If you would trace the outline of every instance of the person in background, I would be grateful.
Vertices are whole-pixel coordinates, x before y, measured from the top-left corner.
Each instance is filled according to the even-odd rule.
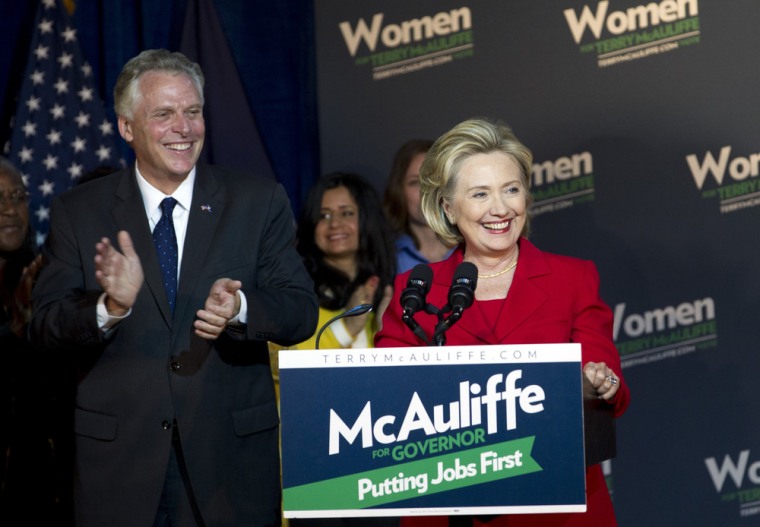
[[[359,304],[371,304],[374,310],[363,315],[339,319],[328,326],[321,335],[319,349],[354,348],[371,348],[383,313],[392,295],[391,285],[395,274],[395,257],[392,233],[383,214],[380,199],[372,186],[359,175],[348,173],[331,173],[318,180],[310,190],[303,208],[297,231],[297,248],[314,283],[319,302],[318,330],[334,317]],[[288,524],[293,527],[398,527],[398,518],[323,518],[319,519],[291,519]],[[316,349],[316,334],[305,340],[290,349]]]
[[[313,334],[318,313],[313,284],[295,249],[294,219],[284,188],[271,180],[197,163],[205,139],[203,74],[199,66],[180,53],[148,49],[127,62],[116,81],[114,97],[119,133],[135,152],[135,165],[75,187],[53,199],[49,234],[43,252],[45,262],[33,291],[33,311],[29,333],[35,346],[60,354],[76,367],[75,450],[75,517],[77,526],[196,527],[200,526],[261,527],[281,524],[281,504],[278,443],[279,419],[266,344],[269,339],[287,346]]]
[[[0,157],[0,294],[3,298],[0,313],[0,351],[2,358],[0,389],[2,393],[2,414],[0,426],[0,524],[9,525],[39,523],[60,525],[65,523],[59,484],[60,480],[56,465],[57,419],[53,379],[54,371],[49,360],[36,353],[29,344],[26,333],[31,311],[31,289],[41,264],[41,256],[36,254],[31,240],[28,204],[29,196],[20,173],[7,159]]]
[[[422,213],[420,202],[419,169],[427,152],[434,142],[426,139],[415,139],[406,142],[396,151],[384,195],[384,210],[389,222],[396,233],[397,272],[401,273],[412,268],[417,264],[438,261],[449,256],[454,247],[446,245],[443,241],[428,225]]]
[[[471,262],[477,267],[478,277],[473,303],[446,333],[448,345],[520,344],[577,342],[582,345],[583,374],[616,418],[622,415],[629,403],[630,391],[621,375],[620,359],[612,338],[613,312],[599,297],[599,276],[593,262],[542,252],[528,240],[532,154],[505,125],[483,119],[471,119],[458,124],[439,138],[428,153],[420,171],[422,210],[430,226],[447,242],[459,245],[448,259],[431,265],[434,277],[427,299],[434,305],[445,306],[455,270],[461,262]],[[510,515],[470,519],[469,525],[494,527],[537,526],[616,526],[615,515],[601,467],[593,464],[586,471],[587,512],[543,515]],[[394,297],[385,313],[382,330],[376,335],[376,347],[418,346],[421,342],[404,323],[399,298],[409,273],[397,276]],[[448,517],[410,517],[402,519],[402,526],[443,527],[449,525]],[[420,312],[417,321],[427,335],[432,335],[437,318]]]
[[[372,348],[380,317],[392,295],[391,286],[395,272],[395,258],[392,233],[383,214],[380,201],[373,187],[361,177],[355,174],[335,172],[324,176],[312,186],[303,207],[297,230],[297,248],[312,279],[319,302],[319,317],[316,332],[309,339],[288,348],[301,350],[316,349],[318,331],[334,317],[359,304],[371,304],[373,309],[366,314],[339,319],[329,325],[320,335],[319,349]],[[283,524],[295,527],[396,527],[399,519],[367,518],[327,518],[323,519],[283,519]],[[279,378],[278,355],[283,347],[270,343],[272,372],[279,399]]]
[[[372,304],[373,310],[367,314],[340,319],[329,326],[321,335],[319,348],[363,348],[372,347],[381,316],[392,294],[391,286],[395,273],[395,256],[392,233],[383,215],[380,201],[373,187],[359,175],[347,173],[332,173],[315,182],[306,199],[297,229],[297,249],[314,283],[320,306],[318,329],[335,316],[359,304]],[[293,347],[299,349],[315,349],[316,334]]]

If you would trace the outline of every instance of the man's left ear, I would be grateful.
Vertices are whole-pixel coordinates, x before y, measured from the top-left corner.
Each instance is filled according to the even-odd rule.
[[[119,116],[117,121],[119,132],[122,138],[128,143],[132,141],[133,137],[131,127],[131,123],[123,116]]]

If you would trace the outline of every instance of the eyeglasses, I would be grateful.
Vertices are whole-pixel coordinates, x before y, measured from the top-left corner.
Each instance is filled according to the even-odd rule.
[[[22,189],[14,189],[16,190],[4,191],[0,191],[0,204],[8,204],[16,206],[23,204],[28,202],[30,195],[26,190]]]

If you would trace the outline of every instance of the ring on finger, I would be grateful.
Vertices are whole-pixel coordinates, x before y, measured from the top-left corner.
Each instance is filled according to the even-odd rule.
[[[618,379],[612,375],[609,375],[605,377],[605,380],[609,381],[612,386],[613,386],[617,385],[618,381]]]

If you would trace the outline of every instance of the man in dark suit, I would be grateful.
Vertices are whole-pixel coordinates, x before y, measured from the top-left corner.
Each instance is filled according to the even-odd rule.
[[[317,306],[311,281],[295,251],[292,211],[280,184],[196,163],[204,141],[203,77],[199,67],[180,54],[151,49],[130,60],[119,75],[114,92],[119,132],[135,151],[136,165],[77,187],[54,200],[43,269],[35,289],[31,336],[40,347],[69,355],[77,365],[75,484],[75,513],[77,526],[263,526],[280,524],[278,432],[279,419],[268,358],[267,340],[289,345],[308,338],[316,328]]]

